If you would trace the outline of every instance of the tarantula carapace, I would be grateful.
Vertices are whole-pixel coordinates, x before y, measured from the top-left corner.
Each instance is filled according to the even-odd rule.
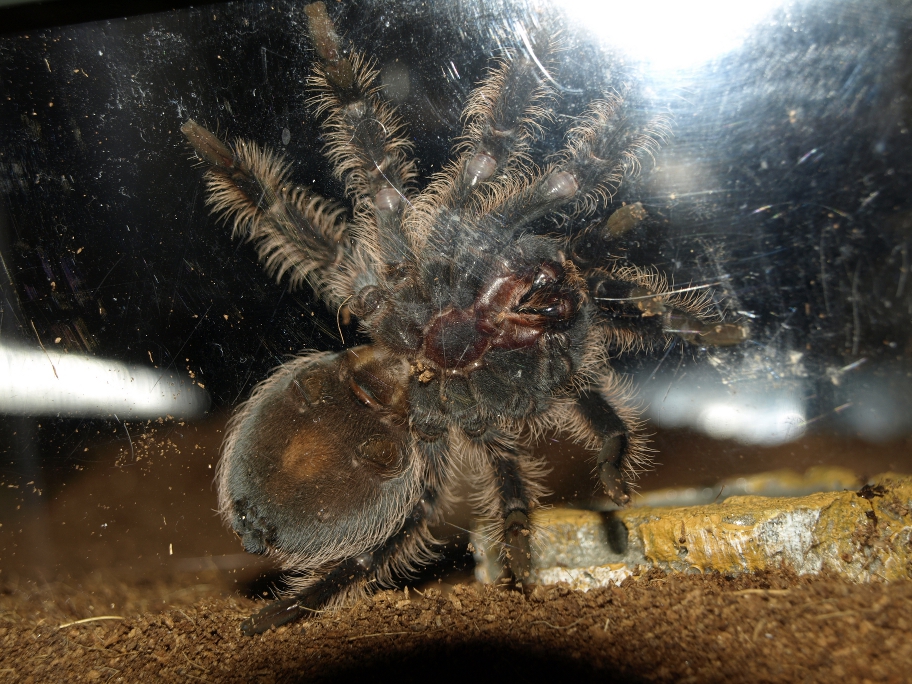
[[[626,383],[609,367],[609,356],[679,337],[697,344],[731,345],[744,339],[744,326],[716,315],[709,296],[692,287],[675,294],[658,272],[618,262],[595,263],[605,244],[644,215],[641,204],[623,206],[605,222],[558,240],[541,227],[553,215],[569,221],[607,204],[620,182],[657,148],[667,129],[663,117],[635,123],[621,94],[611,93],[591,104],[568,132],[565,150],[542,169],[530,161],[531,142],[546,114],[553,46],[539,35],[527,35],[524,51],[501,58],[469,98],[454,161],[419,192],[410,146],[394,108],[384,101],[372,62],[344,48],[321,2],[306,7],[311,39],[321,60],[307,84],[326,139],[326,154],[353,205],[353,215],[289,180],[288,167],[279,156],[242,139],[229,148],[192,119],[181,130],[208,165],[209,205],[241,235],[255,243],[267,271],[296,285],[307,282],[333,311],[356,316],[372,343],[337,353],[307,353],[282,366],[258,387],[234,419],[218,471],[220,511],[250,552],[276,554],[295,575],[294,596],[271,604],[242,624],[243,632],[253,634],[382,585],[435,556],[429,526],[441,521],[458,470],[474,476],[478,513],[493,523],[513,577],[520,583],[530,571],[529,517],[543,496],[543,464],[531,451],[545,431],[559,431],[592,451],[605,492],[619,505],[628,502],[631,482],[647,459]]]

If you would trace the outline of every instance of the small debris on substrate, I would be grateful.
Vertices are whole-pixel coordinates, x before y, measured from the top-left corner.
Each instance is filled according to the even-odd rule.
[[[527,593],[476,584],[454,586],[432,584],[420,590],[382,592],[351,607],[283,627],[253,638],[241,636],[238,626],[257,604],[246,599],[207,597],[175,609],[68,624],[58,619],[72,587],[44,587],[45,611],[16,611],[14,595],[0,596],[0,674],[9,682],[87,681],[118,682],[173,681],[242,682],[344,681],[387,676],[395,682],[540,681],[547,677],[558,681],[749,682],[908,681],[912,650],[912,582],[856,584],[829,576],[801,577],[779,570],[737,576],[666,574],[655,570],[626,579],[620,586],[577,593],[564,586],[538,587]]]

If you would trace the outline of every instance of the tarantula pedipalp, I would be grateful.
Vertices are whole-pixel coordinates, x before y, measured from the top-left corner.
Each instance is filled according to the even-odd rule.
[[[626,206],[600,225],[559,240],[539,228],[549,215],[572,217],[595,211],[656,147],[665,133],[662,117],[635,126],[620,94],[611,94],[591,104],[567,134],[567,145],[555,161],[540,169],[529,160],[530,140],[545,116],[547,69],[553,46],[537,34],[528,41],[535,53],[500,59],[470,97],[455,160],[420,193],[410,147],[394,109],[382,99],[371,62],[356,53],[346,53],[321,2],[307,6],[311,39],[322,61],[307,82],[327,140],[326,153],[353,206],[351,218],[339,207],[290,181],[284,160],[246,140],[230,148],[192,119],[181,128],[199,156],[208,162],[208,203],[239,234],[254,242],[267,271],[296,285],[307,281],[332,310],[348,309],[373,342],[338,353],[309,353],[282,366],[258,386],[234,419],[218,471],[220,511],[250,552],[276,554],[296,576],[293,596],[265,607],[241,626],[250,635],[363,592],[434,558],[430,525],[440,522],[457,469],[474,472],[479,515],[496,523],[511,574],[521,583],[530,571],[529,515],[543,495],[541,462],[531,450],[545,430],[559,431],[593,451],[606,493],[619,504],[628,502],[630,485],[646,459],[636,411],[631,406],[625,382],[609,367],[608,356],[678,337],[701,344],[730,345],[745,339],[745,327],[715,317],[707,293],[672,291],[659,273],[627,264],[596,262],[604,245],[642,217],[641,205]]]

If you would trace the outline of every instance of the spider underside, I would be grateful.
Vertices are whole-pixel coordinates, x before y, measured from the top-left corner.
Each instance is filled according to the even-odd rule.
[[[268,273],[295,286],[309,284],[331,310],[354,316],[373,342],[337,353],[306,353],[283,365],[257,387],[233,420],[218,471],[220,512],[250,552],[275,554],[294,575],[293,596],[270,604],[241,626],[250,635],[360,595],[435,559],[429,526],[441,522],[458,471],[471,474],[476,510],[503,544],[505,563],[518,583],[529,576],[531,563],[529,516],[543,497],[544,464],[532,451],[545,432],[560,432],[592,452],[605,492],[620,505],[628,503],[631,484],[649,460],[628,384],[610,368],[609,357],[681,338],[700,345],[735,345],[747,336],[743,324],[722,321],[707,291],[673,292],[659,272],[614,260],[603,264],[592,257],[646,213],[639,204],[625,206],[603,221],[559,239],[539,230],[551,215],[570,221],[607,205],[620,183],[660,146],[668,127],[662,116],[642,122],[627,112],[624,94],[611,93],[590,104],[567,133],[565,149],[542,168],[529,159],[530,142],[546,118],[548,58],[556,48],[539,34],[530,36],[536,55],[520,53],[498,60],[469,98],[464,114],[465,128],[447,168],[418,192],[412,150],[394,108],[382,99],[373,63],[355,52],[346,52],[321,2],[307,7],[311,40],[321,60],[307,84],[327,142],[325,152],[352,205],[351,212],[290,181],[284,160],[251,142],[238,139],[231,148],[191,119],[181,129],[207,164],[208,204],[241,236],[253,242]]]

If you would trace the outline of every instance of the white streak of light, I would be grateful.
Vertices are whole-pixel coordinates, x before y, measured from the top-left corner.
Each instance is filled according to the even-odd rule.
[[[208,393],[177,373],[127,365],[114,360],[102,359],[56,351],[6,345],[0,345],[0,414],[21,415],[44,415],[78,417],[104,417],[116,414],[123,420],[150,419],[168,416],[176,418],[191,418],[200,416],[208,409],[210,401]]]

